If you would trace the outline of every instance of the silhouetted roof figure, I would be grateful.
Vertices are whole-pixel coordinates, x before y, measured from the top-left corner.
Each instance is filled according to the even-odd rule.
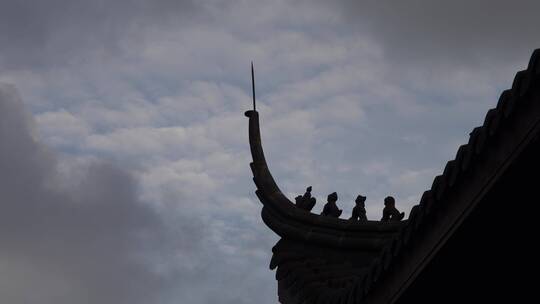
[[[303,196],[304,199],[310,199],[311,197],[312,186],[310,186],[306,188],[306,191]]]
[[[530,290],[521,284],[525,275],[532,276],[533,250],[537,219],[535,214],[522,212],[521,204],[536,200],[538,181],[534,177],[540,170],[540,64],[540,50],[535,50],[526,70],[517,73],[511,89],[502,92],[496,107],[487,112],[483,125],[471,131],[468,143],[459,147],[455,158],[447,163],[442,173],[435,178],[429,190],[425,191],[418,204],[411,209],[408,220],[399,221],[353,221],[308,213],[295,206],[281,191],[274,180],[264,157],[259,128],[259,112],[247,110],[246,115],[249,119],[249,140],[253,161],[250,165],[257,190],[256,194],[263,205],[261,216],[265,224],[281,238],[272,249],[271,269],[276,269],[279,301],[284,304],[311,303],[371,303],[457,303],[465,299],[479,303],[496,302],[503,294],[518,298]],[[518,208],[508,208],[509,201]]]
[[[338,208],[336,204],[338,197],[336,192],[332,192],[334,193],[329,194],[327,198],[328,202],[325,204],[322,212],[321,215],[335,217],[339,217],[343,211]]]
[[[295,205],[298,207],[303,209],[303,197],[300,195],[299,195],[295,197]]]
[[[312,210],[316,203],[316,198],[312,197],[311,194],[312,187],[310,186],[306,188],[306,191],[303,196],[299,196],[295,197],[296,206],[303,210],[310,211]]]
[[[358,195],[355,201],[356,205],[353,207],[351,219],[352,220],[367,221],[366,211],[365,207],[365,203],[366,197],[361,195]]]
[[[382,221],[401,221],[404,217],[404,212],[400,212],[396,209],[395,204],[395,199],[391,196],[387,196],[384,200],[384,204],[385,206],[383,210],[383,216],[381,220]]]

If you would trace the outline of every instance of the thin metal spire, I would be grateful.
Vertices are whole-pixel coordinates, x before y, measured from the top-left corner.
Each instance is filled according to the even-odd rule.
[[[255,92],[255,88],[254,73],[253,62],[251,62],[251,69],[252,83],[252,87],[253,105],[253,111],[256,111],[256,103]]]

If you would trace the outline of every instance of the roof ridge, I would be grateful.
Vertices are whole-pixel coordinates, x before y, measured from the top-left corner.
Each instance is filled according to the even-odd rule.
[[[409,245],[414,237],[413,232],[418,231],[425,223],[428,217],[436,209],[442,207],[437,204],[450,189],[454,188],[459,180],[460,175],[470,170],[474,164],[474,160],[479,158],[485,151],[485,146],[496,138],[516,112],[516,108],[531,101],[525,97],[531,93],[532,89],[540,87],[540,48],[533,51],[527,69],[517,72],[514,78],[511,89],[502,92],[495,108],[490,109],[486,114],[483,125],[475,128],[470,134],[468,143],[459,147],[454,159],[447,162],[442,174],[435,177],[431,188],[423,193],[419,203],[413,206],[410,213],[408,222],[384,248],[381,254],[370,267],[363,279],[359,280],[360,284],[356,289],[362,291],[356,293],[355,298],[358,302],[365,297],[374,285],[392,265],[402,253],[404,248]]]

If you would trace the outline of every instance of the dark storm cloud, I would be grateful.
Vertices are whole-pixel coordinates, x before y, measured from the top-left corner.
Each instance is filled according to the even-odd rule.
[[[32,303],[61,304],[180,303],[270,303],[274,301],[274,288],[259,290],[259,282],[267,277],[268,245],[274,241],[270,233],[254,236],[239,228],[227,228],[223,219],[194,218],[184,209],[178,213],[171,205],[167,211],[160,212],[141,202],[138,197],[138,185],[130,173],[102,160],[70,160],[38,141],[32,119],[13,86],[0,84],[0,270],[0,302],[14,304]],[[238,291],[240,285],[247,290]]]
[[[96,161],[77,166],[77,171],[62,175],[55,155],[33,137],[31,117],[26,112],[13,87],[0,84],[0,268],[3,272],[0,281],[0,292],[3,303],[151,303],[159,289],[160,280],[142,261],[141,253],[145,251],[145,246],[152,246],[149,236],[155,238],[164,232],[164,227],[152,210],[137,201],[135,184],[129,174],[107,163]]]
[[[403,62],[434,61],[432,62],[469,64],[475,62],[496,62],[515,61],[528,57],[531,51],[540,45],[540,37],[538,30],[540,23],[538,16],[540,9],[540,2],[535,0],[503,1],[505,0],[457,1],[437,1],[423,0],[401,1],[362,1],[340,0],[323,4],[341,11],[351,29],[366,33],[383,45],[388,60]]]
[[[135,40],[141,38],[138,34],[142,31],[165,25],[169,23],[180,24],[187,22],[196,16],[199,9],[191,0],[174,1],[170,0],[127,0],[113,1],[99,0],[93,1],[69,0],[31,1],[25,0],[5,0],[0,3],[0,68],[21,68],[47,66],[88,61],[90,56],[104,57],[110,52],[118,51],[125,47],[124,43],[127,37]]]

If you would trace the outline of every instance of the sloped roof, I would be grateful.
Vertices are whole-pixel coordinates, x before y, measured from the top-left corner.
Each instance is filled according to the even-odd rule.
[[[251,151],[253,158],[251,165],[257,189],[256,193],[263,205],[262,217],[266,225],[283,238],[273,247],[272,269],[277,267],[278,292],[282,303],[390,303],[394,301],[463,221],[524,150],[540,133],[540,49],[533,52],[527,69],[516,74],[512,88],[502,93],[496,107],[487,112],[483,125],[472,130],[468,143],[459,147],[455,159],[448,162],[442,174],[435,178],[430,190],[425,191],[418,205],[413,207],[408,220],[398,223],[385,223],[370,221],[363,223],[315,215],[299,209],[282,194],[268,169],[262,149],[259,127],[259,120],[257,111],[245,112],[250,119],[249,131]],[[406,253],[415,251],[414,257]],[[380,285],[385,285],[382,293]]]

